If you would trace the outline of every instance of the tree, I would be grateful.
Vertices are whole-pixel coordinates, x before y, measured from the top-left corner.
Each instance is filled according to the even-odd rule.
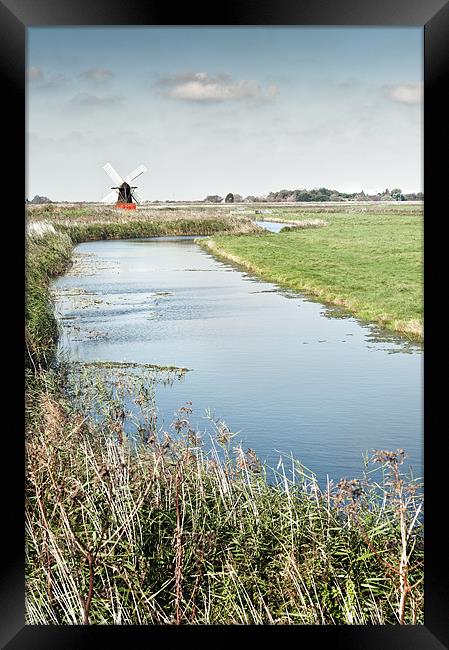
[[[390,192],[392,198],[398,201],[400,200],[404,200],[403,193],[402,195],[402,190],[399,188],[395,188],[391,190],[391,194]]]
[[[234,201],[234,195],[232,193],[228,193],[225,198],[225,203],[233,203]]]
[[[47,197],[43,196],[35,195],[33,199],[29,202],[33,204],[39,204],[52,203],[52,201]]]
[[[304,202],[311,201],[312,199],[310,192],[306,190],[302,190],[296,192],[295,200],[298,202]]]

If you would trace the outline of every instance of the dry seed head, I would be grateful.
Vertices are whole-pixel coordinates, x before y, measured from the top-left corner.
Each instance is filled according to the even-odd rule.
[[[400,448],[395,452],[386,450],[373,450],[373,456],[371,460],[376,463],[387,463],[391,465],[398,465],[403,463],[405,457],[405,453],[404,449]]]

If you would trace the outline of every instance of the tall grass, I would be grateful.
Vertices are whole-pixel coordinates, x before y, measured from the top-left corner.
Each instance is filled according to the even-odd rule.
[[[185,235],[202,236],[220,233],[232,234],[253,233],[258,229],[249,221],[245,222],[238,219],[228,219],[224,220],[216,218],[198,219],[193,220],[188,218],[174,218],[163,221],[151,220],[136,220],[101,223],[91,223],[57,224],[58,230],[68,234],[74,243],[93,240],[151,237],[178,235]]]
[[[289,222],[293,224],[289,226],[284,226],[279,232],[288,232],[296,230],[299,230],[307,228],[317,228],[322,227],[328,225],[328,222],[321,219],[307,219],[299,221],[291,221]],[[288,223],[288,221],[284,222]]]
[[[25,361],[26,368],[36,370],[41,367],[47,367],[52,358],[57,337],[57,324],[55,319],[49,285],[52,278],[64,272],[71,263],[72,243],[68,235],[55,231],[52,225],[43,223],[28,226],[26,234],[26,282],[25,305],[26,328],[25,335],[26,348]]]
[[[27,444],[27,622],[34,624],[366,624],[422,623],[422,498],[415,482],[400,475],[403,452],[377,452],[372,459],[384,472],[367,472],[363,480],[343,480],[322,490],[312,474],[293,461],[293,476],[281,461],[271,482],[253,451],[234,446],[233,437],[223,422],[217,420],[213,439],[206,447],[199,433],[190,429],[190,404],[181,407],[169,431],[158,430],[152,412],[154,401],[145,383],[131,393],[146,419],[139,419],[140,438],[131,442],[125,431],[128,414],[124,403],[98,375],[91,383],[92,395],[101,395],[102,415],[95,418],[86,416],[86,391],[81,391],[83,408],[51,386],[41,392],[39,416]],[[117,382],[123,389],[122,375]]]
[[[178,207],[174,208],[142,208],[132,211],[124,211],[111,206],[96,206],[82,207],[55,205],[37,205],[27,207],[27,216],[30,224],[50,223],[59,231],[68,234],[74,243],[92,240],[162,236],[167,235],[209,235],[219,233],[238,234],[258,232],[260,230],[248,216],[233,216],[228,209],[212,208],[206,209]]]

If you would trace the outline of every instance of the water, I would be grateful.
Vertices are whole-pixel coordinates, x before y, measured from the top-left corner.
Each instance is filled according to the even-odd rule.
[[[279,233],[282,228],[286,226],[288,226],[288,224],[279,222],[259,221],[256,220],[255,223],[260,226],[269,231],[275,233]]]
[[[54,282],[57,313],[63,327],[59,350],[74,360],[122,361],[177,366],[193,369],[180,382],[156,388],[160,425],[169,427],[176,409],[188,400],[194,404],[193,423],[206,431],[205,408],[224,419],[232,431],[239,431],[243,446],[253,448],[261,459],[274,467],[282,454],[291,453],[316,474],[320,480],[359,476],[363,469],[362,454],[373,449],[405,449],[416,476],[422,476],[423,425],[422,420],[422,348],[403,341],[295,293],[283,291],[209,255],[188,237],[119,241],[101,241],[82,244],[76,247],[77,261],[73,271]]]

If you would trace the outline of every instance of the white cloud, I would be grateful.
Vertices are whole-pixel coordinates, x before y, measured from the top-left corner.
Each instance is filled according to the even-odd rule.
[[[393,86],[389,86],[385,88],[387,97],[393,101],[398,103],[411,104],[418,104],[422,102],[423,96],[423,87],[422,83],[418,83],[414,84],[404,84]]]
[[[79,77],[83,78],[89,81],[98,82],[104,82],[108,80],[114,76],[111,70],[99,67],[95,68],[91,68],[80,73]]]
[[[278,94],[278,87],[270,84],[265,91],[255,80],[247,80],[233,81],[229,75],[222,73],[212,77],[202,71],[195,73],[186,73],[169,77],[161,77],[156,84],[166,88],[165,94],[175,99],[196,102],[228,102],[246,100],[270,100]]]

